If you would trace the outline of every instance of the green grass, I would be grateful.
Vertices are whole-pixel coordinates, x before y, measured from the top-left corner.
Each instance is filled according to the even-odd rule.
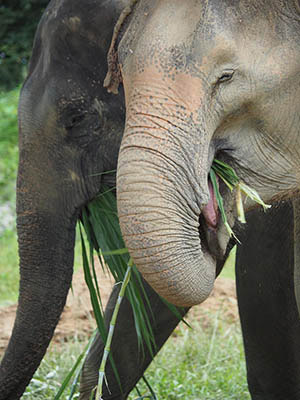
[[[27,388],[25,393],[23,394],[22,399],[35,400],[46,400],[53,399],[65,377],[72,368],[73,365],[80,354],[84,349],[86,343],[75,338],[73,341],[67,343],[55,344],[51,345],[39,368],[35,374],[30,384]],[[67,394],[62,399],[67,399]]]
[[[0,238],[0,306],[2,306],[16,302],[18,297],[19,277],[18,258],[18,254],[16,232],[7,230],[8,231],[3,232]]]
[[[175,400],[179,399],[196,400],[251,400],[247,389],[245,365],[242,342],[239,324],[223,320],[220,313],[213,313],[206,317],[206,324],[196,321],[191,321],[192,329],[188,328],[182,323],[171,337],[146,372],[146,377],[154,390],[159,400]],[[63,346],[53,345],[48,352],[23,398],[28,400],[39,399],[52,399],[59,388],[61,383],[86,344],[75,339],[73,343],[64,343]],[[144,395],[149,393],[144,383],[142,382],[138,384],[140,392]],[[134,400],[138,397],[135,389],[128,399]],[[62,396],[64,400],[68,398],[68,391]]]
[[[244,357],[239,324],[231,324],[221,319],[219,314],[210,314],[211,324],[206,330],[200,322],[191,321],[193,329],[189,329],[182,324],[177,332],[177,336],[170,339],[149,368],[146,376],[159,399],[175,400],[179,399],[198,400],[202,399],[209,400],[227,400],[231,399],[242,400],[250,399],[247,388]],[[141,386],[140,390],[145,394],[147,390]],[[132,394],[130,400],[135,398]]]

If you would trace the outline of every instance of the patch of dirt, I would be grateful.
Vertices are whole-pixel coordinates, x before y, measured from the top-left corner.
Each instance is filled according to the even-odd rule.
[[[72,288],[69,292],[66,304],[59,323],[56,328],[53,341],[59,343],[66,341],[74,337],[84,337],[92,333],[96,325],[94,319],[93,312],[88,289],[84,279],[83,268],[74,274],[72,284]],[[13,326],[17,305],[11,305],[6,307],[0,308],[0,355],[3,353],[7,345]],[[113,280],[108,274],[104,274],[100,265],[98,269],[98,276],[102,301],[104,308],[108,300],[113,284]]]
[[[239,319],[237,303],[236,289],[234,280],[227,278],[220,277],[215,281],[214,288],[211,294],[207,300],[203,303],[199,305],[193,307],[190,311],[188,315],[188,320],[196,319],[200,321],[204,320],[203,323],[205,323],[207,319],[207,314],[215,313],[219,312],[219,318],[231,322],[237,322]]]
[[[84,337],[90,334],[94,330],[95,326],[94,318],[88,290],[84,280],[83,270],[81,270],[74,274],[72,286],[74,291],[70,290],[65,308],[55,332],[53,340],[55,342],[60,343],[74,337]],[[207,314],[213,312],[220,312],[220,317],[234,322],[238,320],[237,302],[236,297],[235,284],[233,280],[224,278],[217,278],[214,289],[211,295],[205,302],[198,306],[193,307],[188,316],[188,320],[198,319],[203,325],[208,323]],[[2,354],[8,342],[11,332],[15,316],[16,309],[16,305],[0,308],[0,355]],[[108,274],[104,274],[100,266],[96,269],[99,272],[98,277],[103,304],[105,306],[109,297],[113,284],[113,280]]]

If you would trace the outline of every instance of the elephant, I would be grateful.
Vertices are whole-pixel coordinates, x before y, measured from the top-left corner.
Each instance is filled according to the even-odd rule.
[[[242,243],[237,254],[237,292],[246,356],[249,390],[253,400],[296,400],[300,396],[299,373],[300,329],[297,302],[299,298],[297,264],[298,252],[299,208],[297,198],[299,182],[299,111],[299,26],[300,5],[298,0],[268,2],[240,0],[191,0],[184,2],[177,0],[85,0],[51,0],[38,26],[28,73],[20,95],[19,110],[20,153],[17,186],[17,225],[20,261],[20,288],[17,315],[10,341],[0,366],[0,400],[14,400],[21,397],[45,353],[61,314],[72,279],[75,227],[81,209],[98,194],[102,185],[117,186],[118,213],[125,242],[144,279],[144,286],[155,314],[154,330],[158,351],[180,321],[164,304],[160,296],[183,308],[183,316],[192,305],[200,303],[207,298],[232,244],[215,205],[215,195],[208,177],[213,158],[217,157],[234,167],[241,179],[256,189],[265,201],[279,204],[263,216],[250,201],[246,202],[248,225],[238,234]],[[130,306],[126,300],[122,304],[112,350],[122,384],[121,392],[109,364],[107,372],[109,387],[103,395],[103,399],[125,399],[153,358],[148,353],[143,359],[138,351]],[[80,388],[82,400],[88,398],[96,383],[103,344],[98,335],[91,349],[83,370]],[[233,226],[236,216],[233,194],[219,181],[229,223]],[[108,322],[119,290],[114,287],[105,314]],[[117,174],[101,174],[117,168]]]

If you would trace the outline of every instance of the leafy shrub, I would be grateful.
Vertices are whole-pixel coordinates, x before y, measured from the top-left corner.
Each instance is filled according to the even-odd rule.
[[[26,66],[30,58],[34,34],[43,11],[50,0],[5,0],[0,7],[0,89],[5,90],[9,90],[20,84],[23,79],[26,72]]]

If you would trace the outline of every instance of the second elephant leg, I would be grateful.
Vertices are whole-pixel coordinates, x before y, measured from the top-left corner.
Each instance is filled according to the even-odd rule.
[[[290,203],[275,206],[266,214],[254,211],[247,215],[246,237],[241,239],[242,243],[237,252],[237,288],[238,302],[245,349],[249,390],[253,400],[300,400],[300,323],[294,290],[294,246],[293,209]]]

